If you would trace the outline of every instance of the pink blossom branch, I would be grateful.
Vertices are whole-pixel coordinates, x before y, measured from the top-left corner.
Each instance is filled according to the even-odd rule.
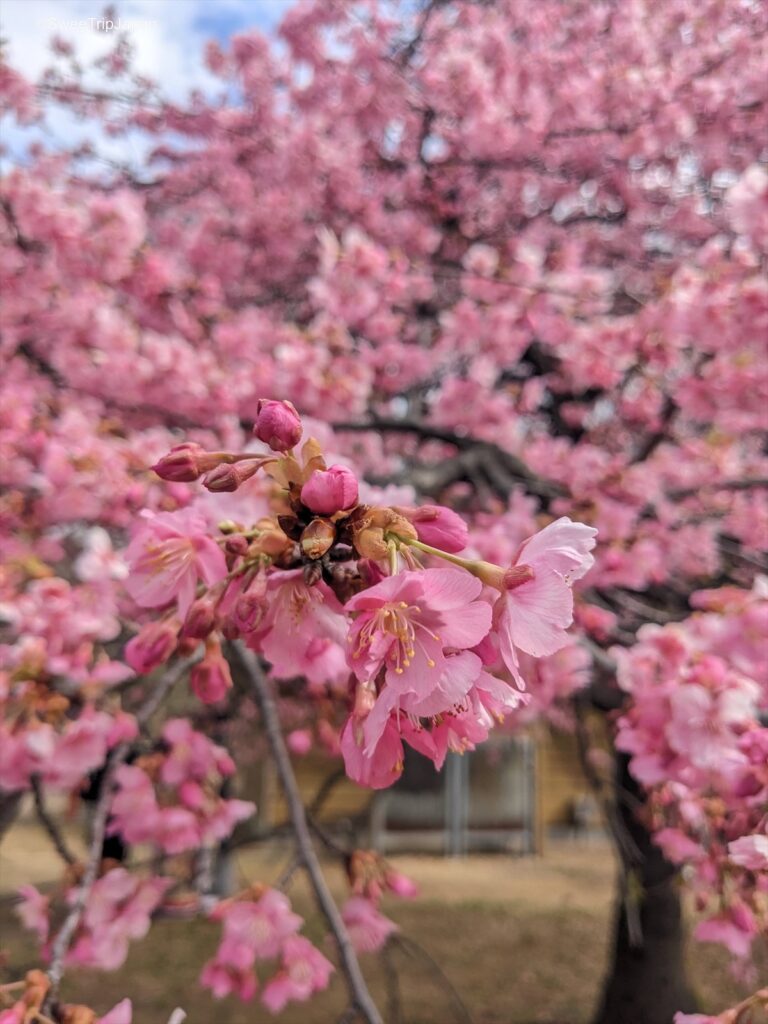
[[[239,660],[248,674],[261,715],[268,742],[287,803],[299,855],[306,871],[319,907],[329,926],[338,950],[342,971],[345,977],[352,1006],[367,1024],[383,1024],[383,1020],[371,996],[361,970],[348,933],[325,879],[312,840],[304,806],[283,737],[276,705],[266,677],[257,660],[251,652],[238,644],[233,646]]]
[[[55,998],[64,973],[64,959],[83,916],[90,893],[97,879],[113,794],[115,773],[128,757],[131,747],[130,741],[124,741],[114,747],[108,756],[103,774],[100,793],[94,812],[85,870],[79,884],[74,901],[52,944],[50,966],[47,973],[51,983],[45,1005],[48,1009]],[[162,677],[134,716],[140,728],[147,724],[175,684],[187,671],[195,659],[187,659]]]

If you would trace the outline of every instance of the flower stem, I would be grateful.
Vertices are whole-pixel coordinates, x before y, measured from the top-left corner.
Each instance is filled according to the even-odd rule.
[[[458,566],[475,575],[476,561],[462,558],[459,556],[446,552],[417,540],[402,538],[397,538],[401,543],[417,549],[431,555],[438,557]]]

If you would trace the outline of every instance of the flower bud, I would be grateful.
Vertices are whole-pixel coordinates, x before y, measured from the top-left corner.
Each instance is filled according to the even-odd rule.
[[[151,467],[156,474],[166,481],[179,482],[192,482],[198,479],[200,475],[216,467],[221,462],[221,453],[207,453],[200,445],[193,442],[188,442],[173,447],[170,451]]]
[[[272,558],[278,557],[293,545],[292,543],[277,523],[273,520],[267,518],[258,520],[256,526],[259,532],[251,545],[251,552],[265,554]]]
[[[245,555],[249,548],[249,540],[241,533],[228,536],[224,545],[224,549],[227,554],[236,557]]]
[[[218,643],[208,646],[204,658],[192,668],[190,679],[191,689],[204,704],[212,704],[222,700],[232,685],[232,681],[228,664],[222,655]]]
[[[254,475],[263,464],[262,460],[255,459],[231,464],[219,465],[206,475],[203,481],[203,486],[208,490],[215,493],[236,491],[241,484]]]
[[[233,620],[240,632],[245,633],[252,632],[258,628],[266,611],[266,598],[263,588],[254,588],[243,593],[236,602],[233,614]]]
[[[127,664],[139,675],[145,674],[165,663],[174,651],[177,645],[178,624],[166,621],[148,623],[142,627],[138,634],[126,644],[124,658]]]
[[[291,753],[298,756],[304,756],[312,749],[312,736],[310,731],[306,729],[300,729],[291,731],[286,737],[286,745]]]
[[[193,602],[182,627],[182,636],[204,640],[213,630],[215,626],[215,602],[208,594]]]
[[[315,470],[301,489],[301,500],[310,510],[318,514],[329,516],[339,511],[350,509],[358,502],[358,484],[354,473],[346,467],[335,465],[326,470]]]
[[[405,875],[392,869],[388,869],[385,875],[385,883],[388,889],[396,895],[405,899],[411,899],[416,897],[419,892],[418,887],[415,882]]]
[[[257,415],[253,430],[255,436],[275,451],[285,452],[293,448],[301,438],[303,430],[298,412],[291,402],[260,399],[257,405]]]
[[[405,518],[390,508],[361,506],[345,521],[356,550],[362,558],[378,561],[388,557],[387,533],[396,534],[399,538],[414,540],[418,539],[416,528]]]
[[[336,537],[336,528],[330,520],[322,518],[314,519],[303,531],[300,540],[301,549],[304,555],[313,560],[321,558],[332,546]]]
[[[394,510],[415,526],[419,541],[449,553],[458,553],[466,547],[468,540],[468,528],[463,519],[456,513],[447,507],[434,505],[428,505],[415,508],[398,508]]]

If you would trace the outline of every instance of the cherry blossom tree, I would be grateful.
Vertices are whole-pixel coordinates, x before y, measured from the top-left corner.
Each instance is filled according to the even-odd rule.
[[[737,0],[600,3],[432,2],[418,5],[307,0],[288,9],[276,41],[248,32],[204,54],[218,87],[175,104],[132,69],[130,41],[120,35],[96,68],[82,67],[68,40],[54,40],[52,66],[37,83],[0,64],[2,109],[20,124],[39,124],[61,107],[114,138],[142,134],[149,154],[139,170],[102,159],[98,144],[52,153],[39,144],[7,167],[0,184],[1,472],[0,820],[7,824],[27,791],[65,867],[58,893],[24,889],[19,915],[38,936],[47,967],[5,987],[1,1021],[130,1021],[127,1002],[104,1016],[63,1003],[59,986],[70,964],[115,968],[159,913],[207,914],[221,926],[221,945],[200,978],[219,997],[259,998],[273,1012],[326,986],[334,964],[307,939],[284,890],[293,873],[224,897],[213,884],[215,849],[254,809],[230,791],[246,725],[262,735],[287,796],[298,854],[334,940],[352,1014],[380,1021],[357,960],[394,934],[378,903],[385,889],[409,896],[411,887],[375,854],[346,851],[351,898],[339,911],[324,880],[287,751],[280,718],[299,722],[287,745],[327,749],[362,786],[386,788],[401,774],[404,743],[441,766],[448,751],[472,750],[501,719],[514,729],[542,716],[574,728],[621,861],[613,956],[597,1023],[663,1024],[696,1008],[684,974],[678,869],[683,864],[700,913],[697,938],[725,943],[743,968],[767,921],[766,538],[768,531],[767,336],[766,8]],[[89,779],[93,806],[87,862],[78,864],[47,805],[50,793],[84,792]],[[614,773],[606,773],[592,747],[594,712],[604,715],[615,743]],[[124,852],[138,842],[155,847],[157,872],[136,868]],[[764,990],[721,1019],[735,1020],[765,999]],[[186,875],[161,866],[185,854]]]

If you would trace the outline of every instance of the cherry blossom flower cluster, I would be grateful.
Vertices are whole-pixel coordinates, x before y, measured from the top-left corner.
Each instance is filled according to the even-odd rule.
[[[352,894],[340,910],[353,945],[358,953],[377,953],[400,928],[380,911],[381,898],[388,893],[404,899],[412,899],[417,895],[418,889],[411,879],[394,869],[377,852],[366,850],[357,850],[352,855],[347,868]]]
[[[703,610],[682,623],[661,627],[647,625],[640,630],[637,644],[628,650],[616,649],[620,682],[632,696],[632,703],[618,722],[617,746],[631,755],[630,770],[650,793],[649,815],[657,842],[672,862],[686,865],[687,877],[695,892],[699,911],[704,915],[694,931],[698,939],[724,943],[737,958],[747,959],[754,940],[768,929],[768,730],[760,719],[768,707],[768,587],[761,577],[752,592],[728,588],[697,593],[691,600]]]
[[[66,963],[105,970],[114,970],[121,966],[127,957],[130,941],[143,938],[149,931],[152,913],[160,906],[164,895],[173,883],[173,879],[157,876],[142,878],[122,867],[113,867],[105,872],[94,884],[74,942],[66,955]],[[50,917],[53,899],[42,895],[34,886],[24,886],[20,892],[22,900],[16,909],[24,925],[35,933],[41,943],[43,956],[49,955]],[[77,886],[73,883],[63,894],[65,907],[77,898]]]
[[[276,969],[261,989],[261,1001],[272,1013],[279,1013],[289,1001],[306,1001],[314,993],[326,988],[334,967],[308,939],[298,934],[303,924],[302,918],[292,911],[288,898],[278,890],[257,885],[234,898],[219,903],[210,916],[222,924],[222,939],[214,957],[203,968],[200,981],[218,999],[234,993],[245,1001],[251,1000],[261,986],[255,971],[255,963],[264,961],[278,964]]]
[[[236,767],[229,754],[193,728],[188,719],[170,719],[161,731],[160,750],[118,768],[116,775],[117,790],[111,808],[110,833],[119,835],[129,845],[150,843],[166,854],[173,855],[208,847],[228,837],[238,823],[250,817],[256,808],[253,803],[221,796],[222,782],[234,773]]]
[[[158,461],[154,469],[166,480],[201,481],[210,492],[234,491],[261,470],[273,481],[273,514],[254,521],[220,523],[216,535],[195,508],[149,516],[135,534],[125,555],[131,569],[125,585],[139,606],[160,612],[128,645],[126,657],[137,671],[147,671],[166,661],[180,644],[204,644],[204,655],[192,673],[191,688],[204,703],[222,701],[232,683],[219,638],[240,639],[267,660],[276,679],[303,677],[314,689],[349,687],[350,713],[341,735],[341,748],[349,777],[374,789],[392,784],[402,772],[404,741],[441,767],[448,750],[466,751],[487,738],[490,728],[525,701],[520,652],[532,659],[553,654],[570,643],[567,631],[573,620],[572,585],[592,567],[596,530],[563,517],[521,543],[508,568],[459,555],[469,540],[466,526],[457,514],[442,506],[390,507],[360,502],[358,478],[346,465],[327,465],[317,440],[306,438],[298,455],[293,451],[304,431],[291,403],[262,399],[253,431],[273,452],[235,455],[205,451],[195,444],[181,444]],[[492,674],[494,665],[504,669],[515,686]]]

